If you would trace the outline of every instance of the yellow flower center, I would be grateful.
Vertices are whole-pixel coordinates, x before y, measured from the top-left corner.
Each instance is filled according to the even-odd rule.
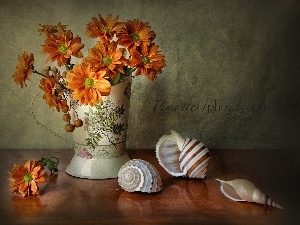
[[[149,63],[150,63],[150,58],[146,56],[143,56],[142,59],[143,64],[145,64],[145,65]]]
[[[28,183],[32,181],[33,179],[32,175],[28,172],[24,175],[23,180],[27,183]]]
[[[134,41],[139,41],[140,39],[140,35],[135,33],[131,35],[131,37],[133,40]]]
[[[102,58],[102,63],[106,66],[110,65],[112,63],[112,59],[108,56],[106,56]]]
[[[108,27],[104,27],[100,30],[104,33],[108,33],[112,32],[112,29]]]
[[[68,49],[68,46],[64,45],[60,45],[62,46],[59,46],[59,52],[64,54],[67,53]]]
[[[84,84],[87,89],[88,88],[93,88],[96,82],[94,79],[87,77],[86,79],[85,77]]]

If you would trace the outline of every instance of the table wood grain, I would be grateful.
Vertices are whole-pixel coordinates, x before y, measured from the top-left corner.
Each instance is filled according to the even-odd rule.
[[[212,156],[209,164],[206,178],[202,180],[171,176],[158,164],[154,149],[129,149],[128,153],[131,159],[137,158],[146,160],[156,167],[162,177],[163,187],[161,192],[151,194],[138,192],[130,193],[123,190],[119,185],[117,179],[92,180],[73,177],[64,172],[73,155],[73,150],[36,150],[9,149],[0,151],[0,178],[1,184],[0,207],[0,218],[1,224],[29,224],[33,225],[48,224],[68,224],[72,225],[99,224],[222,224],[252,224],[256,225],[273,224],[300,224],[299,184],[299,171],[300,160],[298,154],[299,150],[234,150],[226,149],[210,150]],[[59,172],[48,177],[47,183],[40,184],[40,195],[25,197],[11,193],[9,188],[8,171],[13,168],[14,163],[21,164],[28,159],[38,159],[52,156],[59,157]],[[282,210],[253,203],[235,202],[221,194],[216,178],[225,180],[239,178],[244,178],[251,181],[266,194],[285,208]]]

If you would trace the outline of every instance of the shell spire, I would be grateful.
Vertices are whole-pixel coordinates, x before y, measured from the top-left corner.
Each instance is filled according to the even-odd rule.
[[[121,187],[126,191],[131,192],[136,192],[136,191],[149,193],[158,192],[162,189],[162,185],[161,178],[158,172],[154,166],[148,162],[144,160],[138,159],[132,159],[123,165],[120,169],[118,173],[118,182]]]
[[[216,181],[220,182],[221,186],[220,187],[221,192],[228,198],[234,201],[243,201],[252,202],[265,205],[271,206],[276,208],[283,209],[283,207],[274,201],[260,190],[251,182],[245,179],[236,179],[228,181],[220,180],[221,179],[216,179]]]
[[[182,151],[182,150],[184,146],[185,139],[178,134],[180,133],[175,132],[177,131],[171,130],[171,135],[176,143],[177,143],[177,145],[180,151]]]

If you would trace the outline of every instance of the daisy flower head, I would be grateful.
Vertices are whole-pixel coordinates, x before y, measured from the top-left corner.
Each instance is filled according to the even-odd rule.
[[[162,72],[162,68],[165,67],[165,56],[158,50],[159,46],[153,43],[143,42],[138,48],[129,50],[132,57],[129,61],[129,65],[132,67],[137,67],[135,75],[137,76],[140,75],[146,75],[150,80],[154,80],[157,78],[157,74],[161,74]]]
[[[30,80],[29,77],[32,73],[33,65],[34,61],[34,57],[32,53],[28,54],[25,50],[23,54],[18,56],[18,63],[16,67],[17,70],[12,76],[14,80],[17,84],[21,85],[22,89],[25,85],[26,87],[26,80]]]
[[[93,67],[88,62],[84,61],[84,62],[80,64],[76,64],[73,69],[69,71],[66,77],[67,81],[67,86],[72,92],[71,96],[74,100],[78,100],[81,104],[93,106],[97,103],[102,102],[102,96],[106,96],[110,94],[111,86],[110,82],[105,78],[106,71],[100,70]]]
[[[109,42],[110,41],[101,42],[103,41],[98,41],[96,45],[93,48],[89,49],[89,54],[86,58],[86,61],[90,63],[93,66],[100,70],[105,70],[106,72],[106,77],[112,78],[113,80],[118,72],[125,74],[124,67],[127,63],[127,61],[124,55],[125,49],[123,48],[118,48],[118,46],[117,42],[113,41]]]
[[[55,78],[51,76],[47,76],[49,77],[42,78],[40,81],[40,86],[39,86],[44,92],[43,98],[46,102],[48,104],[49,108],[51,108],[55,107],[58,112],[63,111],[63,112],[67,112],[69,109],[66,99],[63,99],[61,94],[59,93],[57,93],[56,88],[55,88],[57,84]]]
[[[60,27],[57,27],[57,33],[49,36],[45,39],[44,43],[42,46],[42,52],[45,54],[49,54],[49,56],[46,61],[48,62],[50,61],[52,62],[57,61],[57,63],[59,67],[69,62],[71,58],[71,56],[73,56],[77,58],[83,58],[83,54],[82,54],[81,50],[84,46],[85,45],[81,43],[81,39],[79,36],[73,37],[73,33],[69,30],[64,30]]]
[[[112,14],[108,14],[105,20],[101,15],[99,15],[99,19],[95,17],[92,17],[92,20],[87,25],[85,34],[90,37],[93,38],[99,38],[104,41],[108,40],[112,40],[115,34],[118,33],[125,24],[124,22],[118,22],[119,16],[117,16],[113,18]]]
[[[39,24],[41,28],[42,29],[38,29],[38,33],[39,31],[41,36],[41,34],[45,34],[47,36],[51,36],[49,35],[56,34],[58,32],[58,28],[62,29],[64,32],[66,29],[67,25],[62,25],[60,21],[57,25],[45,25]]]
[[[23,165],[19,165],[15,164],[13,169],[7,172],[10,174],[9,180],[10,182],[11,191],[14,193],[21,193],[23,197],[32,195],[36,195],[39,194],[39,189],[38,185],[39,183],[43,183],[47,181],[46,176],[43,165],[41,163],[34,160],[26,160]]]
[[[129,49],[135,48],[137,46],[141,46],[139,45],[143,42],[152,42],[156,37],[156,36],[155,32],[151,30],[151,27],[148,22],[142,22],[142,21],[138,19],[133,19],[135,20],[129,20],[126,22],[126,26],[122,28],[122,29],[119,33],[118,31],[117,37],[119,41],[119,44]]]

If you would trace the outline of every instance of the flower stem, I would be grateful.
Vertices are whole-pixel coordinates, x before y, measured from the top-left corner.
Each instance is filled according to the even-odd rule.
[[[43,73],[36,71],[38,70],[32,69],[32,72],[39,75],[44,77],[47,78],[48,76],[44,74],[41,74]],[[54,81],[62,87],[62,89],[69,90],[66,86],[59,82],[59,81],[56,80]]]
[[[45,75],[41,73],[34,69],[32,69],[32,72],[42,76],[46,78],[47,78],[47,75]]]

